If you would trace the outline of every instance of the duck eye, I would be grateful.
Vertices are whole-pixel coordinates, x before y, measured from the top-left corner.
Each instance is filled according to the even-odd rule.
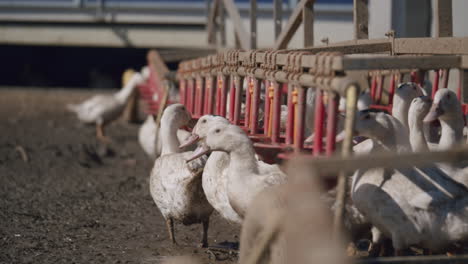
[[[367,120],[370,119],[370,115],[368,114],[367,114],[362,118]]]
[[[451,98],[450,94],[447,94],[447,99],[450,99]]]
[[[221,130],[220,129],[216,129],[215,132],[216,133],[220,133]]]
[[[206,119],[205,119],[201,121],[203,122],[201,123],[206,123]]]

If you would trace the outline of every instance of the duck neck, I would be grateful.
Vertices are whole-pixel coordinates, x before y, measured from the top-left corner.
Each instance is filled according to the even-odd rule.
[[[178,126],[174,124],[176,123],[173,116],[168,118],[163,118],[161,121],[159,135],[161,139],[162,145],[162,149],[161,156],[164,155],[175,153],[179,153],[180,151],[179,147],[180,143],[177,134]]]
[[[405,103],[403,100],[399,99],[397,100],[395,100],[393,105],[392,112],[392,116],[393,116],[402,123],[405,128],[408,128],[408,118],[409,104]],[[397,99],[397,97],[394,98]]]
[[[452,147],[458,144],[462,141],[463,137],[463,130],[464,124],[463,117],[460,113],[460,115],[454,115],[444,119],[440,119],[441,127],[441,136],[439,144],[439,148],[443,149],[447,149]]]
[[[421,118],[419,118],[415,115],[410,115],[409,118],[409,138],[411,147],[413,151],[418,152],[426,151],[429,149],[428,146],[427,142],[424,135],[424,131],[423,122]]]
[[[135,73],[132,77],[125,85],[121,90],[114,95],[117,100],[121,103],[125,103],[129,98],[137,84],[137,79]]]
[[[244,177],[250,175],[259,173],[257,161],[255,157],[255,152],[251,142],[249,142],[244,144],[240,144],[236,149],[230,152],[230,167],[231,171],[235,171],[235,174],[241,176],[239,177]]]

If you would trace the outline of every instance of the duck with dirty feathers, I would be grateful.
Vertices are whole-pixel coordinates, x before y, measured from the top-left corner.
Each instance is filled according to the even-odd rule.
[[[430,172],[414,167],[406,169],[389,170],[381,168],[366,170],[359,170],[354,173],[351,194],[354,203],[361,213],[387,237],[391,238],[397,255],[401,255],[409,246],[416,245],[437,252],[441,252],[453,242],[463,241],[468,238],[468,192],[465,186],[442,174]],[[382,113],[360,112],[356,120],[355,132],[359,135],[364,135],[372,139],[374,147],[372,151],[410,151],[407,136],[403,132],[402,124],[392,116]]]
[[[167,226],[170,238],[175,245],[176,243],[174,232],[174,222],[180,222],[185,225],[189,225],[198,223],[202,223],[203,227],[203,234],[201,242],[202,247],[208,246],[208,236],[209,218],[213,211],[213,208],[207,200],[202,187],[202,178],[203,168],[206,162],[206,156],[200,156],[189,164],[185,161],[195,154],[190,151],[186,152],[182,152],[179,148],[180,143],[176,133],[179,128],[188,125],[191,119],[191,115],[183,105],[179,104],[174,104],[167,107],[162,115],[160,135],[163,143],[161,156],[155,161],[150,178],[150,192],[155,202],[166,221]]]
[[[216,125],[210,128],[205,138],[195,152],[195,154],[191,159],[198,157],[212,151],[221,151],[229,154],[229,165],[227,173],[227,194],[229,199],[229,203],[238,215],[243,218],[248,207],[254,196],[259,192],[267,187],[280,184],[286,182],[286,176],[283,172],[269,167],[274,167],[273,165],[265,164],[266,168],[260,169],[259,163],[255,157],[255,152],[252,143],[246,134],[240,127],[233,125]]]
[[[119,92],[111,95],[96,95],[79,104],[68,104],[67,109],[75,113],[80,121],[91,124],[94,123],[96,126],[96,135],[97,139],[104,143],[108,143],[111,141],[105,136],[104,127],[111,122],[117,119],[122,113],[132,93],[136,87],[146,81],[149,76],[149,71],[146,66],[142,71],[142,73],[134,73]]]
[[[203,176],[203,188],[209,202],[221,215],[225,219],[234,224],[242,224],[242,219],[231,206],[229,202],[227,190],[228,182],[228,171],[230,158],[228,154],[222,151],[213,151],[210,155],[204,169]],[[192,131],[192,137],[180,147],[185,147],[206,138],[209,129],[216,125],[228,125],[229,121],[223,117],[212,115],[205,115],[200,118]],[[278,165],[271,165],[257,159],[255,155],[260,173],[264,173],[268,171],[276,171],[281,174],[281,171]]]

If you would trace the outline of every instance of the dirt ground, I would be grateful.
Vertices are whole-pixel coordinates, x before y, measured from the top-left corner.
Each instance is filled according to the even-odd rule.
[[[112,140],[111,151],[104,152],[94,138],[94,127],[81,125],[74,115],[65,110],[66,103],[77,102],[92,95],[91,91],[77,90],[0,88],[0,263],[160,263],[166,256],[193,255],[202,259],[204,263],[236,263],[234,255],[196,248],[201,236],[201,225],[188,226],[176,225],[176,237],[180,245],[176,247],[169,242],[164,220],[149,193],[148,180],[152,162],[145,156],[137,141],[138,125],[119,122],[110,125],[106,132]],[[230,225],[214,213],[210,220],[209,243],[213,244],[225,241],[234,242],[239,240],[239,229]]]

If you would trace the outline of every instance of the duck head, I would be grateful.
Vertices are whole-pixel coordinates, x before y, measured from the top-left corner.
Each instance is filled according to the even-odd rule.
[[[457,115],[461,115],[462,112],[460,103],[455,93],[448,89],[444,88],[437,91],[434,97],[434,101],[431,108],[429,112],[424,119],[424,122],[431,122],[437,119],[443,120],[446,119],[450,119]]]
[[[229,153],[246,144],[251,144],[250,140],[244,131],[239,127],[235,125],[227,124],[216,124],[210,128],[207,132],[205,138],[201,142],[198,147],[193,153],[193,156],[186,161],[188,162],[197,158],[212,151],[221,151]]]
[[[173,104],[171,105],[170,105],[165,109],[163,114],[161,118],[161,123],[167,124],[171,124],[171,125],[176,127],[179,128],[189,125],[192,119],[190,112],[187,109],[184,105],[180,104]]]
[[[426,96],[421,96],[413,99],[410,106],[409,111],[409,117],[411,118],[412,116],[416,118],[416,120],[423,120],[423,119],[427,114],[431,108],[432,100],[430,97]]]
[[[196,143],[202,139],[205,138],[210,128],[218,124],[225,125],[229,124],[229,121],[225,118],[220,116],[212,115],[205,115],[200,118],[193,128],[191,135],[188,139],[179,146],[179,148],[184,148],[188,146],[192,145]]]

